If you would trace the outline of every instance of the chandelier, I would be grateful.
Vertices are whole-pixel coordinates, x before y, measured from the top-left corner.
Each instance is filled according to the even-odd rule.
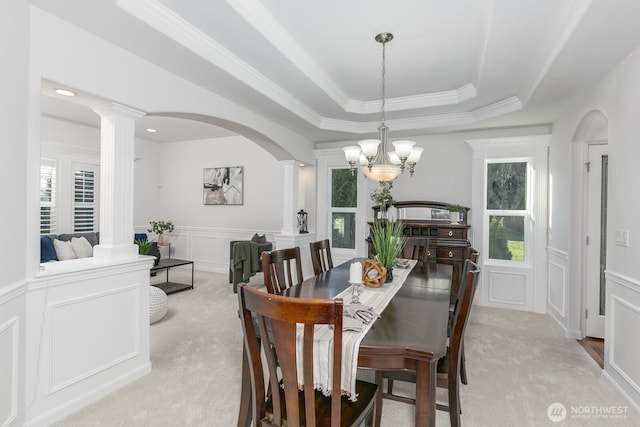
[[[369,178],[380,183],[391,181],[398,177],[408,166],[410,175],[414,174],[414,167],[419,160],[423,149],[419,147],[414,147],[415,141],[399,140],[392,143],[396,151],[388,151],[388,135],[389,129],[385,123],[385,108],[386,104],[385,93],[385,85],[386,63],[385,49],[386,43],[393,39],[393,34],[385,32],[375,36],[375,40],[382,44],[382,96],[381,123],[378,129],[378,138],[359,141],[357,146],[344,147],[345,157],[351,168],[352,175],[356,170],[356,165],[360,165],[361,171]]]

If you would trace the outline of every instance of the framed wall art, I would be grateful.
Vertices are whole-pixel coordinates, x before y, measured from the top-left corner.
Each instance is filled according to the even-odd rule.
[[[229,167],[207,168],[203,168],[203,205],[243,205],[243,179],[244,167],[240,166],[235,167]]]

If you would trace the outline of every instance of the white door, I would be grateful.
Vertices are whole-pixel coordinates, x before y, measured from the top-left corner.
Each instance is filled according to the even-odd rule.
[[[587,214],[586,301],[586,336],[598,338],[604,338],[605,298],[605,282],[604,273],[606,265],[606,241],[607,235],[606,222],[607,200],[608,164],[608,145],[589,145],[588,150],[587,199]]]

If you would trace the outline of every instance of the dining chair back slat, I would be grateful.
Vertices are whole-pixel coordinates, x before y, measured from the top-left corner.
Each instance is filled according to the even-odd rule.
[[[310,243],[310,247],[311,259],[314,271],[314,275],[316,276],[333,268],[333,263],[331,255],[331,250],[330,243],[329,239],[325,239],[320,241]]]
[[[301,262],[300,247],[296,247],[261,253],[261,260],[263,268],[264,282],[268,292],[274,294],[280,294],[284,290],[294,285],[300,284],[303,280],[303,275]]]
[[[248,356],[252,385],[253,420],[257,420],[256,425],[269,426],[358,426],[365,420],[369,426],[373,421],[377,391],[376,384],[357,381],[358,401],[352,402],[341,394],[343,299],[303,299],[265,293],[242,284],[239,289],[239,301],[245,346]],[[329,325],[333,347],[329,362],[331,377],[331,396],[326,396],[320,391],[314,389],[313,369],[314,359],[314,339],[318,325]],[[302,325],[302,355],[297,354],[297,344],[301,332],[297,325]],[[261,346],[265,354],[267,372],[265,373],[261,355]],[[270,394],[265,392],[265,374],[269,376],[269,386]],[[298,377],[298,363],[302,364],[303,379]]]
[[[402,257],[409,259],[418,260],[424,263],[427,263],[429,259],[429,238],[425,237],[415,237],[411,236],[406,238],[406,241],[402,251]]]

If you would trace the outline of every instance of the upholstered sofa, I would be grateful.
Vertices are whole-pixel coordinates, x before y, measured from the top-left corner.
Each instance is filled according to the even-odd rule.
[[[87,232],[85,233],[61,234],[42,235],[40,239],[41,256],[40,263],[92,256],[92,248],[99,243],[99,232]]]

